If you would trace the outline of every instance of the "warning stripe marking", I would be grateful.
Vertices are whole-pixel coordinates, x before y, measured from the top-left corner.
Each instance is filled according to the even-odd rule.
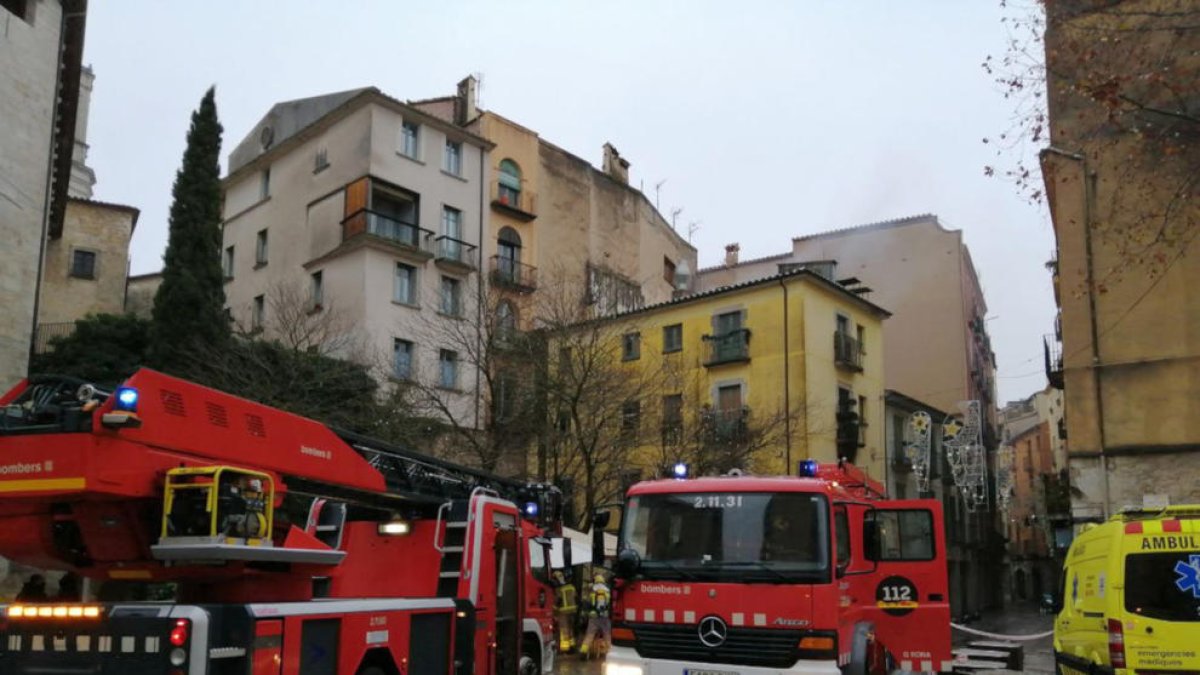
[[[30,479],[16,480],[6,480],[0,481],[0,492],[17,492],[38,491],[83,489],[87,485],[84,477],[74,477],[72,478]]]

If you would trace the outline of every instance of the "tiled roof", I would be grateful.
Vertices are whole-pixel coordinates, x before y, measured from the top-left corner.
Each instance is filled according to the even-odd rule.
[[[912,216],[835,229],[817,233],[793,237],[793,241],[806,240],[838,235],[850,232],[884,229],[901,226],[932,219],[936,222],[938,216],[927,213]]]
[[[660,303],[617,314],[604,318],[615,319],[668,307],[680,305],[690,302],[752,287],[777,282],[783,279],[806,277],[834,292],[844,294],[847,298],[885,316],[891,316],[891,312],[851,292],[844,287],[810,270],[801,269],[785,273],[760,278],[691,294]]]

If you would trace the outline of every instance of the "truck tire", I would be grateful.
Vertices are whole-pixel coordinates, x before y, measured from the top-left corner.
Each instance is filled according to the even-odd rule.
[[[520,657],[518,674],[521,675],[540,675],[541,670],[540,665],[537,660],[527,653]]]

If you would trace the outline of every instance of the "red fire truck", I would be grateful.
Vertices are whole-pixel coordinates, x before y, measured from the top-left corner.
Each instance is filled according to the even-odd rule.
[[[806,459],[798,477],[727,476],[686,479],[686,467],[676,466],[677,478],[636,484],[627,491],[619,537],[611,650],[604,669],[608,675],[776,675],[780,673],[866,674],[892,671],[951,671],[951,641],[942,511],[937,500],[886,500],[880,486],[851,464],[821,465]],[[608,513],[596,517],[602,527]]]
[[[111,392],[67,377],[31,378],[0,398],[0,556],[38,568],[66,570],[99,582],[102,602],[22,602],[0,607],[0,673],[404,675],[533,675],[553,669],[553,598],[546,553],[557,533],[562,494],[547,485],[525,485],[330,428],[323,424],[143,369]],[[147,587],[175,591],[168,601],[137,601]]]

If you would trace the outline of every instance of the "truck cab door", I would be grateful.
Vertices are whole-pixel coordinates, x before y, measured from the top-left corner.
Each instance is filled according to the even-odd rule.
[[[913,671],[949,671],[951,664],[950,609],[948,594],[946,551],[941,504],[935,500],[897,500],[882,502],[864,514],[864,544],[866,557],[877,565],[869,579],[873,587],[873,602],[870,588],[864,615],[874,622],[877,636],[896,662],[897,669]]]

